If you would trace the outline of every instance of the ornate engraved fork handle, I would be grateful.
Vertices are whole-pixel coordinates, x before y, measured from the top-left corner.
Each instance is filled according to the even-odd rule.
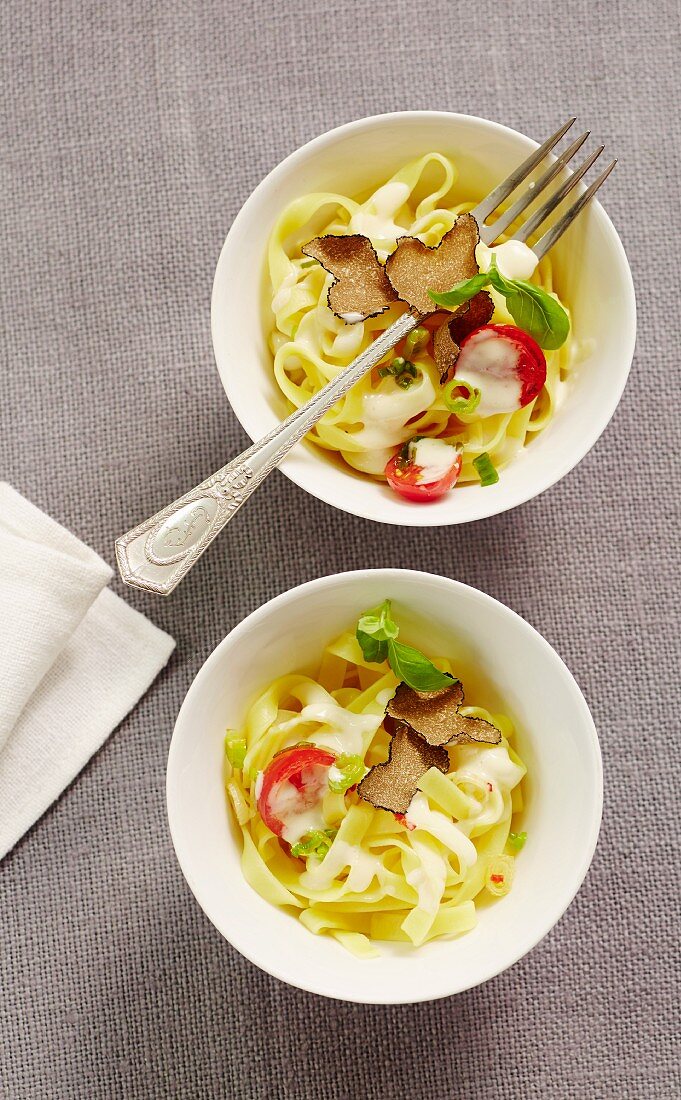
[[[121,576],[130,586],[167,596],[183,578],[232,517],[288,452],[353,385],[363,376],[421,320],[420,315],[412,312],[402,315],[341,373],[301,408],[213,475],[156,514],[116,540],[116,554]]]

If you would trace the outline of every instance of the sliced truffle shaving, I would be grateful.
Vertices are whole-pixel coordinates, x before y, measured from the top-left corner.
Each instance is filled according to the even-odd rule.
[[[471,299],[459,307],[454,314],[437,329],[434,336],[434,356],[436,367],[440,375],[441,385],[447,384],[453,378],[461,344],[464,338],[476,329],[489,323],[494,313],[494,303],[490,295],[485,291],[481,291]]]
[[[432,247],[426,246],[416,237],[405,237],[400,239],[396,248],[386,262],[385,271],[398,297],[423,314],[433,313],[438,308],[428,295],[429,290],[441,293],[449,291],[457,283],[473,277],[479,271],[475,256],[475,249],[479,239],[478,225],[472,215],[464,214],[459,216],[453,226],[443,237],[439,245]]]
[[[345,236],[329,235],[315,238],[302,247],[302,252],[319,262],[335,279],[329,290],[327,298],[329,306],[334,313],[348,323],[353,323],[381,313],[398,297],[368,237],[354,234]]]
[[[390,743],[388,761],[373,766],[356,789],[360,797],[377,808],[405,814],[417,789],[418,782],[429,768],[435,767],[445,774],[449,769],[449,759],[446,749],[430,745],[405,724],[398,724]]]
[[[457,712],[464,700],[464,692],[460,681],[456,681],[453,685],[435,692],[422,693],[416,691],[402,681],[387,706],[386,714],[393,720],[405,723],[431,746],[479,742],[497,745],[501,739],[501,733],[496,727],[482,719],[463,716]]]

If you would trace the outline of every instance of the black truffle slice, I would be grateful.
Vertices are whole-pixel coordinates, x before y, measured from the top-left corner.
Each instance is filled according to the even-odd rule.
[[[483,290],[458,308],[455,313],[436,330],[434,337],[434,356],[436,367],[440,375],[441,386],[447,384],[454,376],[461,343],[465,337],[478,328],[489,323],[494,313],[494,303],[490,295]]]
[[[349,324],[383,313],[397,297],[369,239],[361,235],[326,235],[312,240],[302,247],[303,253],[319,261],[326,270],[336,278],[327,295],[328,306],[338,316]]]
[[[390,741],[388,761],[372,767],[357,788],[359,796],[376,808],[404,814],[417,790],[417,783],[430,767],[436,767],[446,775],[450,766],[446,749],[429,744],[405,724],[398,724]]]
[[[475,249],[479,239],[478,224],[470,213],[459,216],[453,226],[443,237],[438,246],[428,247],[415,237],[404,237],[399,240],[396,249],[386,260],[385,271],[398,297],[420,313],[425,314],[435,312],[438,308],[428,294],[429,290],[440,293],[448,292],[456,283],[469,279],[479,272],[475,256]]]
[[[485,720],[459,715],[458,710],[464,700],[464,691],[460,681],[455,681],[453,685],[435,692],[422,693],[415,691],[404,682],[400,683],[385,712],[391,719],[405,723],[431,746],[477,742],[497,745],[501,740],[501,731]]]

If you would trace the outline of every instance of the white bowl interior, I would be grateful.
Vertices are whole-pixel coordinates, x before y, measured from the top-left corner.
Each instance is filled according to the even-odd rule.
[[[432,999],[461,991],[502,971],[533,947],[559,918],[581,884],[593,854],[601,816],[602,780],[598,740],[589,710],[572,676],[546,641],[523,620],[490,597],[457,582],[422,573],[398,570],[378,570],[344,574],[310,582],[271,601],[240,624],[213,652],[191,686],[177,720],[169,756],[167,786],[169,821],[176,852],[191,889],[211,921],[238,950],[265,970],[291,984],[316,993],[351,1001],[398,1003]],[[224,728],[239,726],[252,700],[279,675],[316,666],[323,646],[343,630],[353,627],[360,612],[387,597],[392,598],[405,639],[433,654],[453,656],[470,699],[507,712],[517,724],[519,749],[528,766],[527,801],[522,823],[529,836],[518,862],[513,892],[496,903],[480,907],[478,927],[458,940],[434,942],[414,951],[405,945],[381,944],[381,959],[358,961],[331,938],[313,936],[295,918],[263,901],[246,883],[241,873],[239,833],[231,821],[221,777]]]
[[[511,129],[471,116],[433,112],[410,112],[369,118],[334,130],[302,147],[274,169],[250,196],[230,229],[218,263],[213,290],[212,325],[215,355],[222,382],[236,415],[253,440],[262,436],[290,412],[274,381],[267,337],[270,314],[264,259],[271,230],[283,208],[293,199],[308,192],[329,190],[354,195],[379,184],[406,161],[433,149],[453,157],[461,174],[456,189],[460,198],[481,197],[526,157],[536,143]],[[572,311],[574,335],[586,352],[570,380],[562,407],[549,426],[505,471],[495,487],[465,486],[430,506],[413,506],[380,484],[351,471],[340,461],[309,444],[297,446],[280,467],[298,485],[319,498],[350,513],[395,524],[425,526],[465,522],[496,514],[538,494],[572,469],[601,435],[619,400],[630,368],[635,338],[635,303],[630,272],[619,238],[602,207],[594,201],[560,241],[553,252],[557,289]]]

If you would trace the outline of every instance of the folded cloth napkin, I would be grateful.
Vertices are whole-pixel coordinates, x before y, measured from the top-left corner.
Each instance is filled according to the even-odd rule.
[[[172,638],[156,627],[107,588],[113,570],[93,551],[5,483],[0,483],[0,860],[72,780],[136,703],[168,660],[175,644]]]

